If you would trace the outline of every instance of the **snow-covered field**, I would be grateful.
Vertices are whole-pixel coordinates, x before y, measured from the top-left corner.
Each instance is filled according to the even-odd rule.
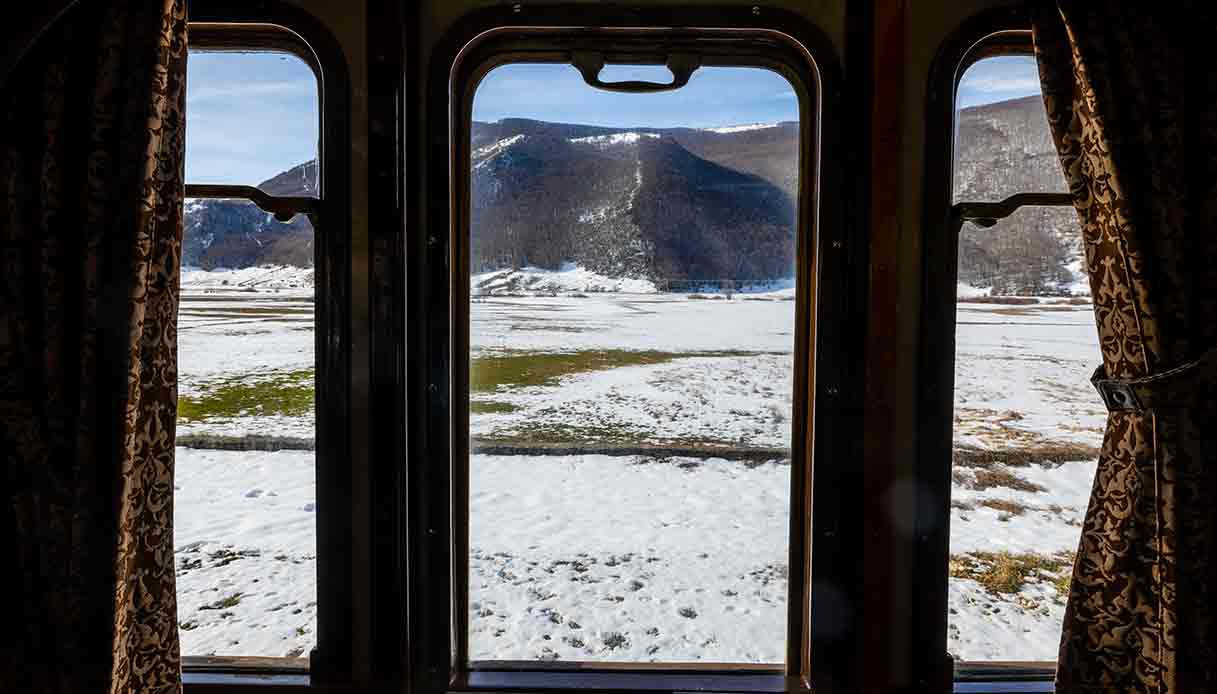
[[[508,444],[517,455],[475,453],[470,459],[470,651],[474,660],[617,660],[781,663],[784,649],[789,467],[781,452],[789,440],[794,303],[789,289],[710,300],[640,288],[633,294],[572,273],[477,297],[471,308],[475,390],[470,432],[478,442]],[[959,309],[956,424],[959,463],[953,488],[950,651],[962,659],[1053,659],[1063,604],[1059,585],[1073,551],[1093,472],[1088,446],[1098,446],[1104,416],[1086,378],[1098,354],[1090,306],[1059,304],[1012,306],[964,302]],[[312,647],[315,627],[315,502],[312,451],[239,452],[179,447],[176,508],[180,624],[185,655],[300,655]],[[301,406],[313,354],[311,294],[285,277],[248,287],[197,276],[184,284],[180,344],[183,437],[260,435],[308,439],[314,427],[311,407]],[[587,449],[576,454],[541,456],[535,448],[574,441]],[[627,449],[667,445],[704,451],[693,458]],[[759,449],[774,455],[737,456],[729,452]]]

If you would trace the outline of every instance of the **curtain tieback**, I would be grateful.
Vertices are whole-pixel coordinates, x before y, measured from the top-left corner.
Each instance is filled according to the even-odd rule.
[[[1175,409],[1191,406],[1202,393],[1209,394],[1217,383],[1217,348],[1208,351],[1199,358],[1153,376],[1131,379],[1108,378],[1103,365],[1096,369],[1091,380],[1110,412],[1143,412],[1155,409]]]

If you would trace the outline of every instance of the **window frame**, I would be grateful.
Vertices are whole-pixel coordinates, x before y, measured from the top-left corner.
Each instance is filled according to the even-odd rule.
[[[807,362],[809,331],[815,331],[807,317],[814,306],[809,265],[816,232],[814,213],[818,202],[814,169],[818,112],[817,84],[806,84],[783,63],[759,52],[751,55],[742,47],[717,54],[688,39],[625,36],[577,37],[561,32],[532,32],[527,37],[496,34],[482,37],[460,63],[470,69],[454,73],[453,82],[460,85],[454,103],[453,176],[451,218],[451,287],[453,304],[451,389],[453,522],[455,545],[453,554],[455,662],[467,663],[469,542],[469,418],[470,290],[469,239],[472,102],[483,78],[497,67],[520,63],[570,65],[573,50],[600,52],[612,58],[608,64],[661,64],[665,54],[698,53],[703,67],[728,66],[771,70],[787,79],[800,99],[799,199],[796,203],[796,302],[792,384],[794,393],[806,392],[809,382]],[[792,411],[790,523],[787,547],[790,604],[807,604],[806,565],[809,527],[794,520],[807,517],[809,494],[795,492],[809,487],[811,459],[805,446],[812,429],[805,398],[794,398]],[[555,665],[572,670],[629,670],[718,671],[753,674],[783,672],[785,668],[759,664],[673,663],[560,662]],[[806,646],[805,621],[787,609],[785,662],[801,658]],[[494,665],[468,670],[535,670],[537,664],[496,660]],[[806,175],[813,179],[807,188],[801,182]]]
[[[1000,201],[955,201],[954,177],[957,92],[960,80],[969,67],[984,59],[1004,55],[1034,55],[1030,13],[1022,6],[982,12],[962,24],[942,45],[931,68],[927,101],[925,171],[923,187],[921,333],[918,349],[918,428],[916,529],[914,593],[923,597],[914,603],[915,641],[912,656],[921,682],[937,684],[936,691],[1052,691],[1056,661],[954,661],[947,651],[949,611],[950,503],[953,456],[954,381],[959,233],[967,220],[990,224],[1025,206],[1052,206],[1073,205],[1069,193],[1020,192]]]
[[[515,4],[471,14],[443,37],[428,72],[426,114],[427,172],[420,190],[425,206],[417,227],[408,230],[407,243],[414,249],[408,325],[416,326],[406,351],[415,366],[411,388],[408,521],[410,644],[413,689],[420,692],[598,688],[644,690],[805,691],[814,675],[818,687],[849,679],[856,634],[857,582],[862,547],[853,542],[844,515],[858,495],[860,476],[846,464],[812,466],[811,460],[851,460],[860,440],[860,349],[863,324],[849,308],[857,302],[858,272],[856,234],[844,224],[841,201],[844,179],[836,150],[838,124],[822,114],[840,107],[839,74],[829,42],[801,18],[782,11],[747,8],[629,10],[583,6],[532,8]],[[467,421],[468,266],[463,239],[467,217],[470,107],[479,77],[498,64],[594,45],[613,61],[659,63],[676,45],[696,45],[699,54],[717,56],[718,64],[776,66],[797,88],[808,87],[801,101],[800,264],[798,321],[805,323],[806,346],[795,358],[808,386],[801,400],[808,429],[804,441],[801,493],[791,498],[791,602],[810,609],[788,611],[787,674],[672,666],[656,669],[596,664],[594,669],[467,670],[464,661],[468,504],[464,475],[468,468],[467,427],[454,424]],[[793,563],[802,555],[805,571],[796,578]],[[834,331],[815,331],[818,323],[832,324]]]
[[[288,685],[350,680],[352,655],[352,476],[349,464],[351,441],[351,318],[354,307],[351,294],[349,77],[346,60],[337,41],[315,17],[295,6],[276,0],[232,4],[219,0],[189,0],[189,49],[272,51],[291,53],[305,62],[316,76],[318,105],[318,193],[316,199],[268,196],[251,187],[240,194],[266,211],[290,218],[291,213],[307,213],[314,227],[316,483],[317,593],[317,628],[315,645],[308,658],[183,656],[183,682],[188,691],[252,681]],[[190,185],[187,190],[205,192],[207,197],[233,197],[217,194],[230,186]]]

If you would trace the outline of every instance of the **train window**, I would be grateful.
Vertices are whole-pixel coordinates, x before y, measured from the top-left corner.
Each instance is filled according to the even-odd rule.
[[[175,535],[179,622],[184,657],[270,657],[305,660],[317,640],[317,557],[315,415],[316,334],[314,317],[315,231],[308,214],[271,214],[249,199],[217,196],[214,188],[204,197],[189,197],[208,186],[255,186],[273,198],[316,198],[319,194],[318,157],[320,91],[313,69],[294,53],[263,49],[191,50],[188,65],[186,173],[187,178],[179,318],[179,388],[175,493]]]
[[[957,660],[972,665],[1003,661],[1055,661],[1068,586],[1105,421],[1105,410],[1086,378],[1098,349],[1077,215],[1064,197],[1063,206],[1025,206],[983,225],[964,223],[958,238],[947,649]],[[1060,193],[1066,189],[1041,98],[1035,59],[1029,55],[1007,55],[980,59],[960,77],[955,115],[954,199],[961,204],[998,201],[1020,193]]]
[[[580,8],[530,13],[524,26],[503,25],[517,17],[493,12],[453,35],[429,75],[427,133],[430,181],[447,180],[448,196],[426,193],[426,225],[414,239],[416,360],[410,364],[420,416],[412,419],[410,555],[428,558],[412,565],[413,628],[428,638],[413,643],[415,689],[577,687],[674,691],[692,688],[752,691],[806,687],[813,668],[827,682],[841,661],[831,655],[854,644],[850,579],[858,559],[834,529],[854,491],[846,466],[826,465],[811,484],[814,459],[834,460],[856,437],[841,393],[861,391],[847,351],[861,335],[839,312],[853,269],[840,216],[834,121],[820,116],[837,95],[837,72],[811,61],[811,50],[831,56],[829,45],[803,27],[673,31],[613,27],[613,13]],[[641,11],[634,19],[670,26],[666,11]],[[681,22],[724,21],[722,14],[692,12]],[[840,321],[841,330],[814,331],[820,320]]]
[[[794,405],[797,283],[797,217],[801,110],[792,84],[778,73],[749,67],[701,67],[681,90],[651,95],[594,89],[572,65],[511,63],[485,75],[474,96],[469,146],[468,311],[468,658],[475,668],[530,661],[569,663],[702,663],[783,668],[786,656],[792,443],[804,430]],[[614,65],[600,79],[669,81],[664,66]]]
[[[984,58],[970,65],[959,80],[954,125],[955,136],[953,189],[955,201],[997,201],[1018,193],[1031,192],[1067,192],[1067,187],[1052,139],[1040,90],[1036,63],[1034,56],[1013,54]]]

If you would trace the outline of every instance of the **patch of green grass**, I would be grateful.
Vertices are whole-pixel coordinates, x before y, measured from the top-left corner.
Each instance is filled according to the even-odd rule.
[[[178,417],[181,421],[195,422],[213,418],[229,418],[245,415],[268,415],[305,416],[314,409],[314,368],[275,373],[265,378],[252,379],[240,376],[214,380],[200,386],[201,393],[193,396],[180,396],[178,403]]]
[[[612,349],[608,350],[588,350],[560,353],[543,353],[516,351],[475,356],[470,363],[470,390],[474,392],[492,392],[502,387],[508,388],[550,385],[567,376],[628,366],[660,364],[684,357],[713,356],[754,356],[764,352],[729,351],[699,352],[634,351]]]
[[[976,552],[952,556],[949,565],[950,577],[975,580],[993,594],[1017,594],[1030,579],[1050,581],[1062,596],[1067,594],[1069,580],[1069,570],[1072,566],[1073,558],[1070,552],[1060,552],[1052,554],[1022,553],[1001,552]]]
[[[489,400],[487,401],[469,401],[469,409],[471,414],[504,414],[513,412],[520,408],[510,403],[498,401]]]

